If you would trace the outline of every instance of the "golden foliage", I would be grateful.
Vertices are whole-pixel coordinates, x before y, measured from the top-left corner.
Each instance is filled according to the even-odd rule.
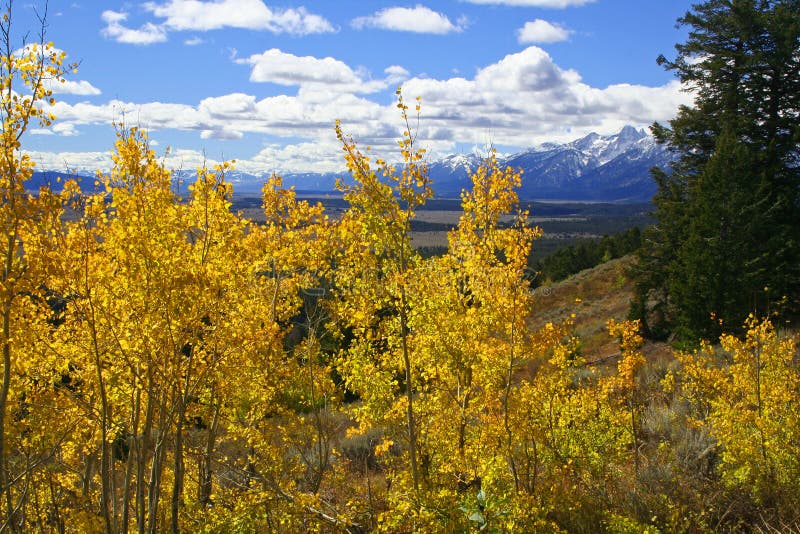
[[[472,188],[462,194],[462,215],[444,255],[423,260],[410,244],[411,222],[433,193],[408,106],[397,91],[402,126],[397,164],[371,159],[335,124],[352,182],[339,184],[349,207],[339,218],[328,217],[322,205],[304,202],[275,175],[262,188],[263,225],[253,224],[231,210],[230,163],[199,169],[186,199],[173,191],[173,178],[149,146],[146,133],[136,128],[119,131],[113,154],[114,168],[88,191],[69,181],[58,194],[45,188],[36,195],[24,191],[34,165],[18,149],[30,121],[49,126],[47,79],[59,80],[71,68],[49,43],[1,58],[0,238],[4,264],[0,278],[0,311],[3,376],[0,403],[0,530],[56,532],[201,531],[209,532],[418,531],[558,532],[564,530],[655,531],[656,526],[709,529],[705,514],[673,494],[645,494],[649,475],[682,444],[664,439],[654,443],[652,423],[644,421],[670,395],[689,406],[683,421],[688,432],[706,428],[719,454],[718,472],[727,488],[748,492],[758,505],[795,510],[800,466],[800,392],[795,341],[752,317],[744,340],[724,335],[719,350],[707,343],[697,352],[677,354],[678,365],[663,376],[664,389],[653,389],[637,323],[609,321],[608,331],[620,344],[616,369],[585,361],[569,320],[533,330],[527,320],[537,303],[525,280],[530,251],[542,230],[528,225],[529,214],[518,206],[519,171],[501,167],[493,151],[471,176]]]

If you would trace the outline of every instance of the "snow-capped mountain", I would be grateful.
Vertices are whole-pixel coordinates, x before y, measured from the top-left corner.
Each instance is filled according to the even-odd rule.
[[[669,165],[671,155],[665,148],[658,145],[645,131],[626,126],[618,134],[606,136],[593,133],[572,142],[564,144],[547,143],[510,156],[502,160],[501,164],[523,169],[520,197],[524,199],[635,201],[648,201],[656,190],[648,171],[654,166],[665,168]],[[449,156],[430,165],[429,169],[437,194],[443,196],[453,196],[469,185],[467,172],[473,170],[481,161],[473,155]]]
[[[557,200],[615,201],[649,201],[655,192],[655,185],[648,172],[653,166],[668,169],[672,156],[665,147],[656,144],[653,138],[644,131],[626,125],[618,134],[605,136],[594,133],[565,144],[546,143],[501,159],[500,164],[522,169],[523,173],[519,196],[524,200],[542,199]],[[471,187],[470,176],[480,164],[482,158],[474,154],[454,154],[430,163],[428,167],[436,195],[442,197],[458,197],[463,189]],[[337,178],[349,179],[344,173],[287,173],[282,175],[284,186],[317,193],[334,192]],[[259,194],[268,174],[258,176],[234,170],[227,177],[238,194]],[[39,185],[50,184],[57,188],[55,177],[63,173],[47,172],[36,172],[27,187],[36,190]],[[175,171],[176,188],[183,194],[188,194],[188,187],[196,178],[194,171]],[[87,177],[83,184],[92,184],[93,172],[75,174]]]
[[[433,182],[434,190],[438,196],[458,196],[462,190],[471,188],[471,181],[470,177],[481,163],[481,158],[473,154],[457,154],[448,156],[428,165],[429,175]]]

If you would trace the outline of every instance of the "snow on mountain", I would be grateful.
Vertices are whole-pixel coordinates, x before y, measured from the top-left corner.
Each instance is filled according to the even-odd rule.
[[[565,144],[548,143],[499,159],[500,165],[523,169],[522,184],[519,193],[522,199],[580,200],[603,201],[649,201],[655,192],[655,185],[650,176],[650,169],[655,166],[667,170],[673,156],[643,130],[626,126],[617,134],[604,136],[594,133]],[[482,158],[474,154],[454,154],[429,163],[428,168],[436,195],[442,197],[458,197],[463,189],[471,187],[470,175],[480,166]],[[285,173],[283,177],[283,186],[321,193],[334,192],[337,178],[349,178],[343,173]],[[226,178],[233,183],[235,192],[239,194],[259,194],[268,174],[258,176],[233,170]],[[46,183],[58,188],[56,177],[64,174],[46,171],[35,173],[27,186],[34,191]],[[188,195],[188,187],[196,178],[196,172],[173,171],[177,192]],[[84,186],[92,185],[94,172],[74,173],[83,177]]]
[[[592,133],[581,139],[568,143],[563,146],[573,148],[579,151],[587,157],[587,165],[595,167],[605,164],[634,147],[641,141],[650,137],[642,130],[638,130],[630,126],[625,126],[618,134],[610,136],[602,136],[596,133]],[[553,148],[557,151],[560,147],[557,146]]]
[[[438,163],[448,168],[453,172],[457,172],[461,170],[471,172],[475,170],[480,165],[480,159],[478,156],[471,154],[456,154],[447,156],[439,161]]]
[[[594,133],[565,144],[546,143],[512,155],[502,160],[501,164],[523,169],[523,175],[520,196],[525,199],[592,200],[616,201],[620,200],[643,201],[649,200],[655,192],[655,186],[648,172],[652,166],[667,167],[670,161],[670,155],[664,147],[657,145],[652,137],[642,130],[627,125],[617,134],[605,136]],[[441,196],[456,196],[469,181],[462,175],[461,170],[450,172],[452,156],[429,165],[435,191]]]

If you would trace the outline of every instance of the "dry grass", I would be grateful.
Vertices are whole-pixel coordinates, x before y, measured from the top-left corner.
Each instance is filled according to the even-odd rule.
[[[423,247],[429,247],[448,246],[447,236],[447,232],[441,231],[428,231],[424,232],[411,232],[411,245],[416,248]]]
[[[580,338],[583,355],[589,360],[603,358],[618,352],[617,341],[606,332],[606,322],[610,319],[622,320],[627,317],[630,303],[633,293],[633,284],[626,274],[634,259],[631,255],[580,272],[563,281],[552,284],[545,284],[536,290],[536,304],[529,321],[532,327],[541,326],[548,322],[557,322],[569,319],[574,312],[574,331]],[[649,359],[672,353],[664,343],[649,343],[642,350]]]

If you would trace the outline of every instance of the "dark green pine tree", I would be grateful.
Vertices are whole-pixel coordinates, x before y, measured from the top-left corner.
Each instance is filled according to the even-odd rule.
[[[642,319],[651,336],[674,332],[683,338],[714,337],[722,331],[739,328],[749,313],[763,315],[777,311],[787,318],[796,317],[800,300],[800,0],[710,0],[697,4],[678,23],[691,29],[686,43],[677,45],[675,61],[660,57],[658,62],[674,73],[695,97],[694,105],[681,108],[668,127],[653,125],[654,136],[678,155],[670,173],[656,169],[653,173],[659,189],[654,199],[656,224],[645,232],[636,270],[636,293],[631,312]]]

